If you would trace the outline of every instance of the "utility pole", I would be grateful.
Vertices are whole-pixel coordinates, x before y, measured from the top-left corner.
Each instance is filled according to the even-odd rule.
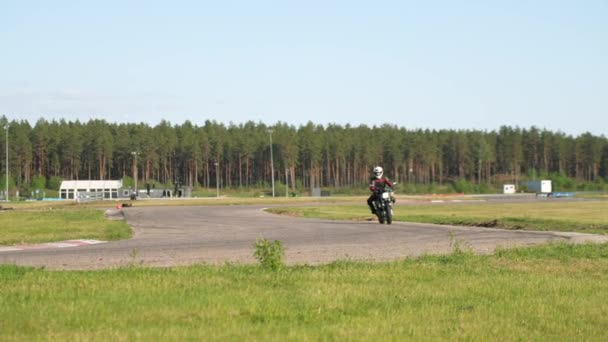
[[[214,164],[216,167],[216,197],[219,198],[219,164],[220,163],[216,162]]]
[[[137,190],[137,178],[138,174],[137,167],[137,157],[139,153],[139,152],[134,151],[130,153],[133,155],[133,169],[134,189],[134,194],[136,198],[138,197]]]
[[[273,199],[275,196],[274,175],[273,155],[272,136],[273,131],[272,129],[268,129],[268,131],[270,138],[270,151],[271,171],[271,175],[272,189],[272,193]]]
[[[5,201],[9,203],[9,166],[8,162],[9,158],[8,156],[9,150],[8,139],[9,127],[8,123],[7,123],[4,128],[5,128],[6,144],[6,154],[5,152],[6,160],[5,166],[6,168],[6,181],[5,185],[6,189],[5,196]]]

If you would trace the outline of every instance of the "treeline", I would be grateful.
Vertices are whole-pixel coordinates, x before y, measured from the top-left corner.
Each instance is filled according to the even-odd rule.
[[[215,188],[217,179],[222,187],[268,186],[273,168],[275,182],[288,183],[292,190],[316,187],[339,187],[365,184],[374,165],[384,166],[386,175],[397,181],[418,184],[442,184],[464,180],[473,184],[496,184],[508,181],[517,183],[522,176],[558,174],[582,182],[603,182],[608,180],[608,138],[587,133],[577,136],[535,128],[502,127],[494,131],[462,130],[412,130],[387,124],[381,126],[319,125],[309,123],[298,127],[280,122],[271,126],[253,122],[226,125],[215,121],[206,121],[201,127],[188,121],[176,125],[164,120],[153,127],[143,123],[117,124],[99,120],[84,122],[38,120],[33,127],[28,121],[8,120],[3,116],[0,121],[3,128],[8,124],[10,186],[28,190],[36,179],[119,179],[132,176],[135,168],[140,184],[154,182],[169,184],[179,182],[185,185]],[[0,184],[4,184],[6,162],[2,157],[2,175]],[[0,153],[4,157],[5,143],[4,133],[0,142]],[[271,138],[273,158],[271,162]]]

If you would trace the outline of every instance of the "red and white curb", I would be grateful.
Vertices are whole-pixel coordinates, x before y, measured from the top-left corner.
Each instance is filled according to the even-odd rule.
[[[0,246],[0,252],[15,251],[38,249],[60,248],[64,248],[82,246],[104,243],[108,241],[92,240],[81,239],[79,240],[70,240],[66,241],[56,242],[37,244],[26,245],[8,246]]]

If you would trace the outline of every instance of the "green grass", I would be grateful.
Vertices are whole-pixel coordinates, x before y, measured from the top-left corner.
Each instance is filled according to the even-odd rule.
[[[276,273],[254,265],[197,266],[173,268],[151,268],[131,267],[98,271],[51,271],[0,264],[0,339],[8,341],[35,340],[324,340],[556,340],[608,340],[608,244],[596,245],[553,244],[534,248],[500,249],[492,256],[479,256],[457,248],[451,255],[426,256],[387,263],[336,262],[330,265],[285,267]],[[547,229],[606,233],[608,224],[607,202],[550,202],[514,204],[403,205],[396,208],[396,220],[442,223],[478,224],[497,221],[497,226],[512,224],[518,229]],[[99,207],[108,207],[108,202],[83,205],[22,204],[11,211],[0,212],[0,244],[85,238],[109,240],[129,237],[130,231],[125,222],[106,221]],[[361,198],[349,199],[354,205],[335,205],[341,198],[319,199],[267,199],[252,202],[283,205],[324,203],[330,205],[277,208],[271,210],[300,216],[339,219],[371,219]],[[133,205],[210,204],[210,199],[203,200],[158,202],[135,201]],[[212,204],[251,204],[250,199],[213,199]]]
[[[284,268],[281,272],[266,271],[258,266],[194,266],[182,268],[156,269],[134,267],[100,271],[50,271],[12,266],[0,266],[0,329],[4,341],[35,340],[332,340],[533,340],[608,340],[608,245],[558,245],[500,251],[494,256],[477,256],[463,252],[440,256],[429,256],[382,264],[340,262],[318,267],[298,266]]]
[[[571,201],[567,202],[502,203],[498,204],[488,203],[460,204],[417,204],[401,206],[397,206],[394,211],[394,221],[403,221],[441,224],[483,226],[496,228],[549,231],[561,231],[608,234],[608,201]],[[269,208],[268,212],[303,217],[315,217],[327,219],[351,220],[364,220],[373,218],[365,204],[358,205],[339,205],[329,206]]]
[[[580,198],[595,199],[599,199],[608,200],[608,193],[602,192],[599,192],[595,193],[584,193],[576,194],[575,197]]]
[[[57,207],[53,208],[25,209],[0,212],[0,245],[9,245],[29,243],[49,242],[73,239],[84,239],[115,240],[129,238],[131,234],[131,230],[125,221],[111,221],[104,218],[103,210],[85,207]]]

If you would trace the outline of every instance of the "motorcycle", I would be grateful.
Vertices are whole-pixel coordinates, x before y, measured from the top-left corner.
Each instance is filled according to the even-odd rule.
[[[380,224],[391,224],[393,217],[393,203],[391,194],[393,193],[393,190],[387,187],[388,188],[382,188],[376,189],[376,195],[373,204],[375,208],[376,215]]]

